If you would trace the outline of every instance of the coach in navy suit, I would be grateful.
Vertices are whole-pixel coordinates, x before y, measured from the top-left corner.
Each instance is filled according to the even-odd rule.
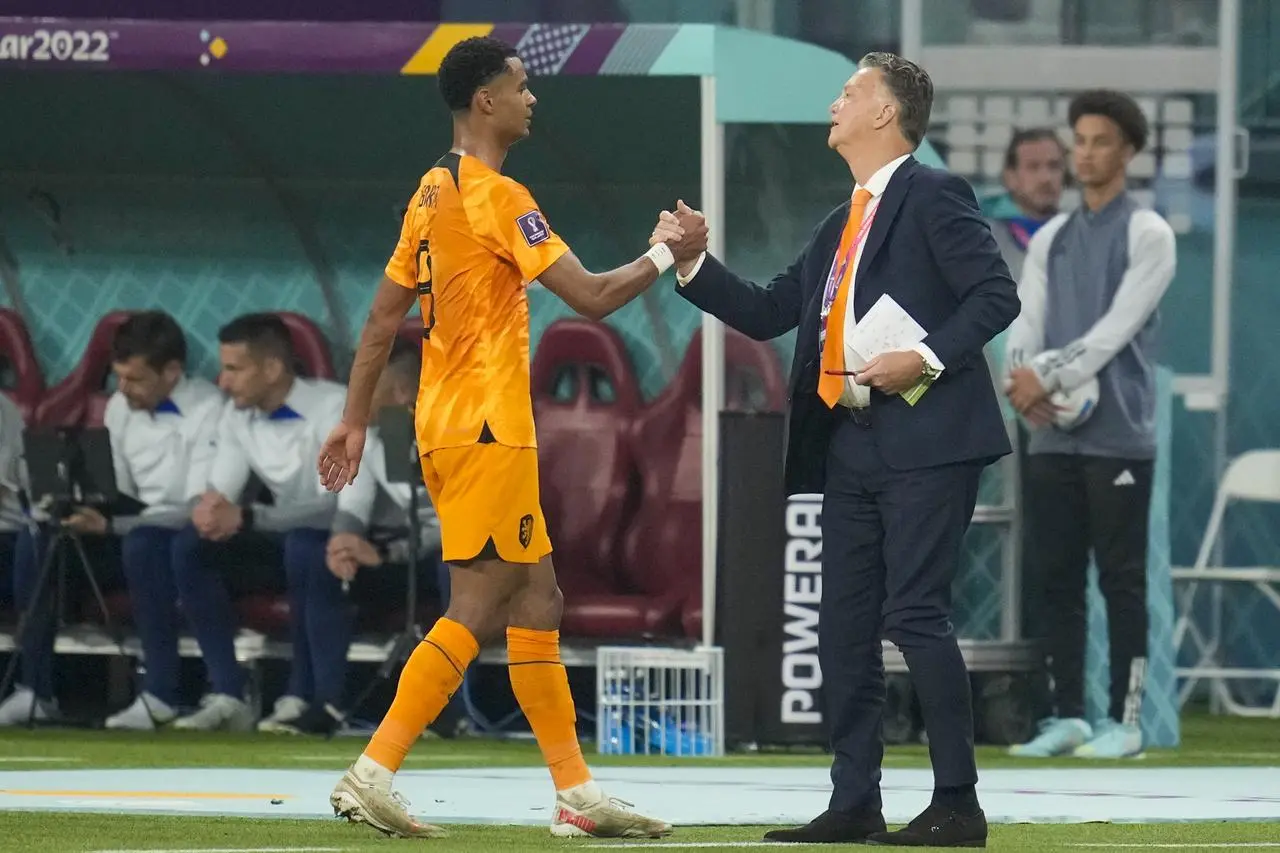
[[[793,264],[764,287],[742,279],[709,254],[677,269],[678,291],[691,302],[749,336],[765,341],[799,327],[790,379],[786,476],[787,492],[824,494],[820,656],[834,759],[830,808],[803,828],[769,832],[769,840],[799,842],[867,841],[898,845],[969,846],[986,840],[986,822],[977,800],[970,684],[951,621],[951,590],[983,468],[1011,450],[982,347],[1017,317],[1020,307],[1014,283],[966,180],[919,164],[911,155],[924,137],[934,92],[928,73],[900,57],[875,52],[865,57],[832,106],[829,144],[847,160],[855,183],[854,197],[827,216]],[[901,648],[921,702],[935,778],[932,804],[904,830],[886,833],[880,793],[884,689],[881,637]],[[857,375],[846,369],[846,340],[856,322],[886,293],[927,332],[915,348],[874,357]],[[703,226],[699,214],[681,203],[675,216],[688,230]],[[933,383],[913,407],[898,395],[928,378]]]

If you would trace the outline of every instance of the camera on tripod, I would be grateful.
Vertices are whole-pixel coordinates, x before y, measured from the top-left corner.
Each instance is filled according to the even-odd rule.
[[[57,427],[27,430],[23,436],[29,483],[28,500],[31,510],[52,522],[61,523],[73,515],[79,507],[91,507],[105,513],[109,512],[119,499],[109,434],[105,428]]]
[[[96,603],[104,625],[113,638],[121,659],[130,660],[122,632],[110,612],[78,532],[63,523],[82,507],[91,507],[105,514],[140,512],[143,505],[131,498],[119,494],[108,430],[104,428],[61,427],[25,430],[23,443],[29,484],[23,498],[24,509],[41,528],[29,531],[42,540],[41,567],[30,602],[20,615],[9,662],[0,683],[0,695],[6,695],[13,682],[34,620],[57,600],[65,602],[67,574],[76,564]],[[35,725],[35,707],[33,702],[27,725]]]

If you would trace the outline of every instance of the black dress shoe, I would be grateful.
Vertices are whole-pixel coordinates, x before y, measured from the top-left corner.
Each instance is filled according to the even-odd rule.
[[[931,804],[924,812],[910,822],[907,827],[893,832],[875,832],[867,838],[866,843],[872,845],[943,847],[986,847],[988,829],[984,813],[980,810],[974,815],[966,816],[952,809]]]
[[[874,833],[883,833],[886,827],[882,813],[878,810],[848,813],[826,810],[803,828],[771,830],[763,836],[766,841],[793,843],[852,843],[861,842]]]

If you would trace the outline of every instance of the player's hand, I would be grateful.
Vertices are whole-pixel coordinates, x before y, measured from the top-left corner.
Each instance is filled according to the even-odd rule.
[[[660,243],[665,242],[672,244],[679,241],[684,235],[684,231],[679,225],[675,215],[665,210],[660,213],[659,219],[649,241],[651,247]]]
[[[367,430],[363,427],[354,427],[340,421],[331,432],[321,449],[318,460],[318,471],[322,485],[330,492],[338,492],[344,487],[352,483],[357,475],[365,446]]]
[[[1021,367],[1013,370],[1010,374],[1009,381],[1006,388],[1006,394],[1012,406],[1021,414],[1026,417],[1031,410],[1039,404],[1048,400],[1049,394],[1044,388],[1034,370],[1029,367]]]
[[[108,527],[106,518],[96,509],[89,507],[77,507],[71,515],[63,521],[63,526],[81,534],[88,534],[103,535],[107,533]]]
[[[669,244],[682,273],[687,272],[702,254],[708,250],[709,231],[705,217],[701,212],[691,208],[682,200],[678,200],[675,215],[677,223],[683,229],[684,235],[677,243]]]
[[[886,352],[869,360],[854,378],[856,383],[874,388],[885,394],[898,394],[909,390],[919,383],[923,376],[924,358],[920,353],[913,350]]]

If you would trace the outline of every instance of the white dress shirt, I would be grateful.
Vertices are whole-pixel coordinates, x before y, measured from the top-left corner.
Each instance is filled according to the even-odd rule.
[[[867,237],[870,232],[869,227],[855,254],[843,319],[832,314],[828,316],[828,324],[844,320],[845,364],[857,363],[859,359],[849,344],[857,321],[853,306],[858,271]],[[863,222],[873,217],[883,194],[893,174],[911,155],[907,154],[897,158],[880,168],[865,184],[855,185],[854,193],[861,189],[865,189],[872,194],[863,213]],[[856,384],[852,375],[845,378],[845,388],[838,404],[853,408],[861,408],[870,405],[870,387]],[[934,370],[941,372],[944,366],[927,345],[921,343],[911,348],[921,355]],[[677,269],[676,275],[678,286],[684,286],[698,274],[705,258],[705,253],[700,256],[688,275],[681,275]],[[839,252],[838,244],[833,251]],[[825,271],[831,271],[829,264]]]
[[[855,364],[860,358],[850,344],[857,321],[853,308],[859,268],[867,238],[863,238],[856,250],[845,308],[844,324],[845,364]],[[904,155],[889,162],[872,175],[865,185],[856,185],[854,190],[864,189],[872,194],[864,213],[864,222],[874,216],[886,187],[896,171],[911,155]],[[845,389],[838,403],[851,408],[862,408],[870,405],[870,386],[856,384],[854,376],[847,376],[845,380]],[[929,347],[921,343],[913,347],[931,367],[940,372],[943,368],[939,360]],[[828,322],[835,322],[835,317],[829,317]]]

